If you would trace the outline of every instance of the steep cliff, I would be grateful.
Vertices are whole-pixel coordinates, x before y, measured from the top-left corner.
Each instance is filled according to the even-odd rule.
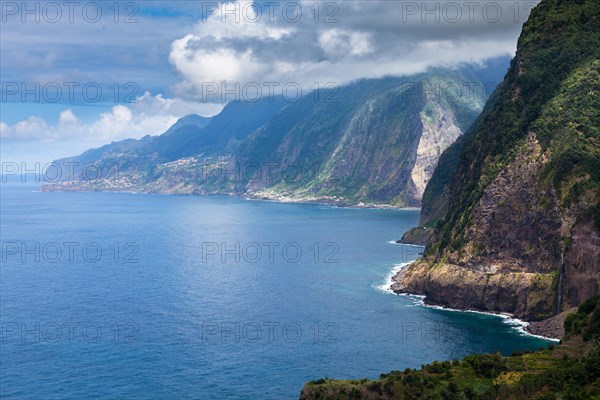
[[[504,81],[491,97],[482,114],[464,137],[442,156],[424,195],[422,223],[435,227],[432,241],[423,258],[396,276],[393,290],[427,295],[429,301],[454,307],[509,312],[530,320],[539,320],[580,304],[586,298],[599,292],[600,284],[600,88],[600,3],[593,1],[565,1],[543,0],[532,12],[519,40],[517,54]]]
[[[197,118],[183,120],[163,135],[144,139],[144,143],[129,141],[128,151],[119,143],[58,162],[86,162],[102,166],[101,171],[111,171],[111,163],[122,166],[121,176],[87,176],[81,170],[75,178],[45,186],[44,190],[121,190],[156,193],[198,194],[221,193],[280,200],[325,202],[347,205],[365,203],[404,206],[419,206],[427,183],[442,152],[462,135],[479,114],[487,98],[487,88],[500,82],[508,65],[508,58],[498,58],[480,66],[463,65],[455,68],[433,69],[421,74],[405,77],[362,80],[340,88],[320,89],[290,104],[279,97],[272,102],[265,99],[255,103],[232,103],[203,127],[192,124]]]
[[[404,206],[418,206],[426,184],[441,153],[461,135],[480,112],[485,100],[482,84],[473,75],[458,71],[436,71],[407,79],[388,79],[378,82],[366,81],[345,88],[338,94],[339,102],[311,108],[310,114],[297,121],[287,117],[295,110],[284,110],[280,117],[293,123],[281,133],[279,124],[267,125],[242,147],[238,157],[243,163],[253,160],[263,164],[270,163],[285,168],[291,165],[301,166],[303,173],[293,179],[283,179],[270,182],[251,180],[248,184],[257,194],[269,197],[270,193],[283,193],[292,198],[342,198],[354,203],[388,203]],[[479,83],[479,90],[469,94],[466,83]],[[339,110],[347,110],[342,115]],[[266,146],[270,151],[263,151]]]

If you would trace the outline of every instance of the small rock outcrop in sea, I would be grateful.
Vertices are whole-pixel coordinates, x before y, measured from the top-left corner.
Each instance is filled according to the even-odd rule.
[[[396,241],[396,243],[401,244],[405,244],[423,246],[428,246],[432,244],[432,239],[433,229],[424,227],[416,227],[409,230],[403,235],[401,239]]]

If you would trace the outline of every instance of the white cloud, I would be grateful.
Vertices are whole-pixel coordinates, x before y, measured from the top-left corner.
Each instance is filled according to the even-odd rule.
[[[85,148],[82,140],[91,145],[102,144],[107,141],[162,133],[178,118],[188,114],[215,115],[224,105],[198,102],[202,97],[203,83],[279,83],[279,89],[289,83],[299,83],[303,89],[332,82],[340,85],[356,79],[417,73],[431,66],[482,61],[490,57],[514,53],[521,26],[533,5],[538,2],[441,2],[437,1],[403,2],[380,0],[327,1],[299,0],[302,7],[302,17],[293,23],[283,15],[287,2],[274,2],[273,13],[252,0],[218,3],[213,14],[204,21],[197,21],[206,2],[186,1],[165,3],[152,1],[140,2],[139,23],[112,23],[111,2],[101,3],[105,10],[103,23],[92,24],[78,17],[73,23],[65,17],[58,23],[23,24],[18,16],[3,24],[0,71],[4,81],[25,82],[30,87],[35,83],[59,82],[99,83],[105,88],[132,82],[143,91],[170,93],[169,98],[144,92],[135,103],[116,105],[91,121],[73,105],[59,113],[56,124],[35,116],[15,122],[0,121],[0,134],[4,148],[29,140],[51,145],[66,143],[65,148],[78,141],[79,149]],[[468,5],[457,22],[452,4]],[[502,19],[493,22],[497,5],[502,7]],[[164,10],[173,11],[168,17],[163,14]],[[32,114],[40,114],[32,104]],[[437,15],[428,10],[439,8]]]
[[[79,119],[78,119],[70,108],[60,113],[59,118],[59,123],[62,125],[72,124],[76,124],[79,123]]]
[[[213,14],[209,17],[197,23],[194,28],[194,36],[199,39],[209,39],[218,41],[222,41],[230,39],[244,39],[255,38],[263,40],[279,40],[295,32],[294,26],[277,26],[268,22],[269,16],[263,14],[263,8],[255,4],[253,0],[239,0],[234,2],[219,4]]]
[[[33,116],[12,125],[0,122],[0,137],[4,140],[58,140],[73,139],[86,140],[92,143],[100,144],[110,141],[128,138],[139,138],[149,134],[155,135],[163,133],[181,117],[194,113],[206,116],[216,115],[222,108],[222,104],[197,103],[176,99],[166,99],[161,94],[152,96],[148,91],[133,103],[126,105],[116,105],[109,111],[100,114],[96,121],[87,124],[82,122],[69,107],[60,113],[57,125],[49,125],[43,118]]]
[[[274,12],[250,0],[240,0],[233,3],[222,3],[211,16],[197,23],[189,33],[172,42],[169,60],[181,77],[181,81],[172,87],[175,94],[183,97],[198,98],[209,83],[238,83],[242,86],[251,83],[277,82],[282,87],[289,83],[298,83],[304,88],[331,82],[341,85],[360,78],[374,78],[390,75],[404,75],[422,71],[432,66],[446,66],[464,62],[480,62],[492,57],[514,54],[519,33],[533,3],[518,6],[490,1],[476,3],[453,3],[452,8],[446,4],[433,1],[402,3],[390,1],[341,1],[327,2],[301,1],[302,18],[293,22],[285,16],[284,3],[275,2]],[[496,18],[498,6],[502,8],[500,18]]]
[[[27,119],[20,121],[11,126],[4,123],[0,124],[0,133],[3,138],[19,138],[28,139],[37,138],[38,132],[49,132],[49,128],[43,118],[32,116]]]
[[[262,15],[261,9],[256,6],[252,0],[239,0],[232,3],[222,3],[217,6],[213,14],[195,25],[191,33],[172,42],[169,60],[185,80],[174,88],[176,93],[202,93],[207,84],[225,82],[262,82],[256,77],[266,77],[273,76],[273,72],[290,70],[290,64],[280,62],[266,63],[250,47],[242,48],[237,47],[232,43],[245,41],[276,42],[292,35],[295,31],[295,27],[280,27],[267,22],[269,17]]]
[[[354,32],[333,28],[319,33],[318,40],[320,46],[325,52],[329,56],[337,58],[348,56],[362,56],[373,52],[369,39],[370,35],[362,32]]]
[[[258,74],[266,72],[266,67],[259,62],[254,60],[252,54],[252,50],[247,50],[243,52],[237,52],[233,49],[225,47],[212,50],[205,50],[201,48],[196,48],[195,43],[202,41],[199,37],[192,35],[187,36],[174,42],[172,46],[172,51],[170,57],[171,61],[182,75],[187,79],[193,82],[201,82],[242,81],[251,79]]]

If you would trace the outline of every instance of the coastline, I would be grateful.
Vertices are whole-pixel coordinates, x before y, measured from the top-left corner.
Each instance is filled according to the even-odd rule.
[[[220,196],[233,197],[249,201],[260,201],[277,203],[306,204],[320,205],[334,208],[353,209],[383,209],[406,210],[419,210],[419,207],[400,207],[388,204],[360,203],[351,203],[341,199],[307,198],[294,198],[286,196],[269,197],[263,196],[251,196],[234,193],[207,193],[203,194],[151,193],[143,191],[121,190],[50,190],[50,192],[91,192],[112,193],[143,194],[149,195],[153,194],[167,196],[196,196],[200,197],[211,196]],[[380,285],[373,285],[379,290],[399,296],[409,297],[415,305],[452,312],[474,313],[493,316],[501,318],[521,334],[553,342],[560,342],[560,339],[533,333],[527,330],[531,323],[514,317],[512,314],[491,312],[472,309],[457,309],[435,304],[428,303],[425,295],[395,292],[391,287],[394,282],[393,278],[414,261],[395,264],[386,276],[385,283]],[[415,247],[424,247],[424,246],[396,240],[392,240],[387,243]],[[35,191],[42,192],[49,192],[41,186]]]
[[[376,286],[381,290],[399,296],[409,297],[415,305],[435,309],[452,312],[477,314],[493,316],[501,318],[507,324],[520,333],[524,335],[541,339],[558,343],[561,339],[535,334],[526,329],[531,323],[514,317],[514,315],[506,313],[497,313],[472,309],[456,309],[434,304],[428,304],[425,295],[421,295],[406,293],[401,293],[395,292],[392,288],[393,278],[405,268],[415,261],[412,261],[395,265],[386,277],[386,283]]]
[[[420,207],[410,206],[403,207],[385,203],[365,203],[361,202],[355,203],[343,198],[332,198],[330,199],[322,197],[308,198],[298,198],[286,196],[273,196],[273,197],[261,195],[254,196],[246,193],[241,194],[239,193],[163,193],[159,192],[153,193],[146,191],[122,190],[105,190],[85,189],[79,188],[75,190],[58,190],[53,188],[49,191],[45,184],[38,187],[34,192],[47,192],[70,193],[82,192],[117,193],[137,194],[171,196],[195,196],[199,197],[214,196],[222,196],[233,197],[249,201],[259,201],[279,203],[302,204],[311,204],[348,209],[375,209],[406,210],[417,211],[421,209]]]

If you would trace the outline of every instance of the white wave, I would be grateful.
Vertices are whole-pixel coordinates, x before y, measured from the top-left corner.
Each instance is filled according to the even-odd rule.
[[[402,293],[398,295],[410,298],[415,306],[419,306],[451,312],[469,313],[493,316],[498,317],[503,319],[503,322],[509,325],[521,335],[534,337],[550,341],[559,342],[560,340],[530,333],[526,329],[529,323],[506,313],[498,313],[473,310],[462,310],[436,305],[427,304],[425,301],[426,296],[406,293]],[[387,276],[384,284],[375,286],[379,290],[389,293],[396,294],[390,289],[393,282],[392,278],[404,268],[412,263],[412,262],[403,263],[395,265]]]
[[[415,247],[424,249],[425,247],[425,246],[413,244],[403,243],[400,245],[402,245],[410,247]]]
[[[378,290],[389,293],[394,293],[391,289],[393,282],[392,278],[405,267],[412,263],[412,261],[408,262],[394,265],[394,266],[388,275],[386,275],[384,284],[378,285],[373,286]]]
[[[521,335],[534,337],[546,340],[558,342],[560,341],[559,339],[551,338],[531,333],[526,330],[526,328],[529,324],[529,322],[518,319],[511,315],[503,313],[498,313],[475,310],[465,310],[455,309],[443,306],[426,304],[424,300],[426,296],[409,295],[407,297],[415,297],[415,303],[420,306],[435,309],[452,312],[477,314],[493,316],[501,318],[505,324],[510,325],[514,330],[518,331]]]

